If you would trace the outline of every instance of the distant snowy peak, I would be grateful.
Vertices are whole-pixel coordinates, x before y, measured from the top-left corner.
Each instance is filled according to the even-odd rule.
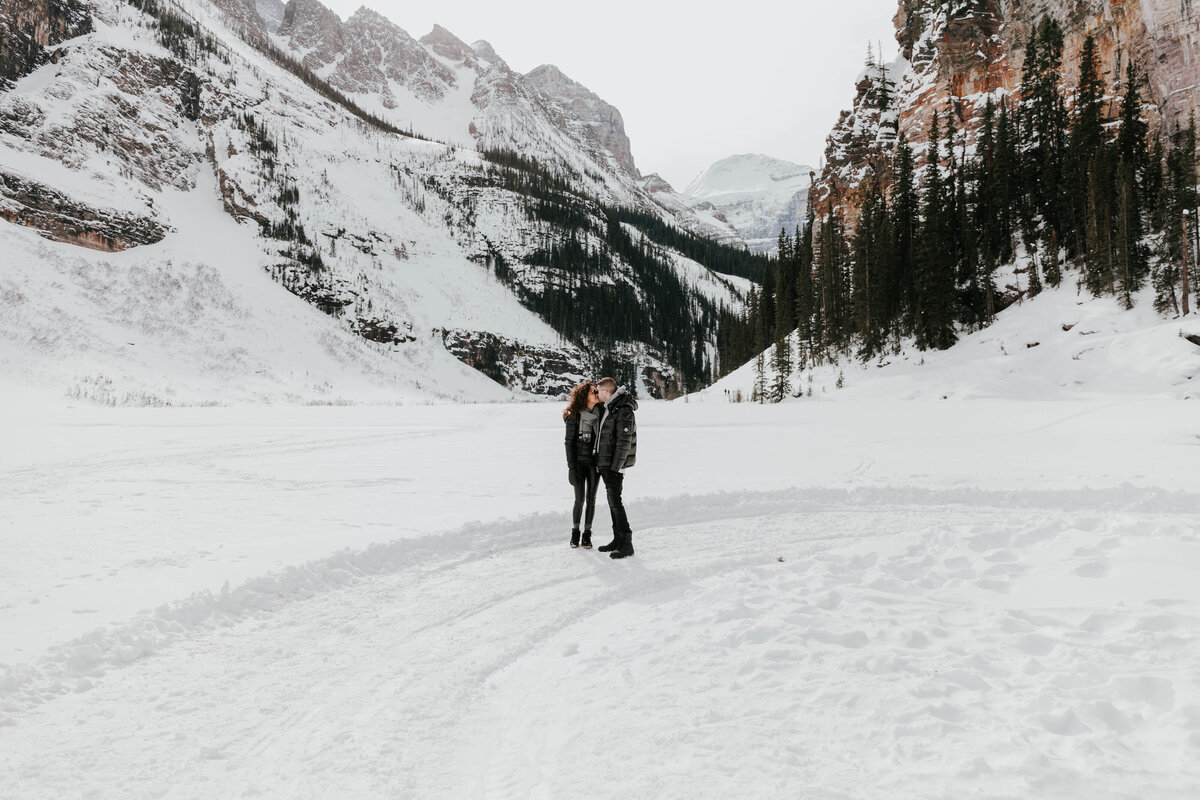
[[[361,8],[345,22],[334,12],[316,0],[290,0],[284,9],[282,23],[277,32],[290,50],[300,56],[305,66],[322,75],[336,88],[345,92],[377,95],[383,108],[396,108],[403,99],[403,89],[422,102],[438,102],[457,85],[456,75],[406,32],[382,15],[365,7]]]
[[[507,147],[577,172],[603,170],[613,173],[613,184],[629,183],[639,177],[621,115],[616,108],[554,66],[542,66],[525,75],[515,74],[486,40],[469,45],[440,24],[418,40],[379,13],[363,6],[345,21],[318,0],[292,0],[275,9],[271,0],[212,0],[229,15],[238,19],[258,18],[294,56],[340,91],[359,96],[358,103],[398,125],[446,142],[486,148]],[[282,21],[273,29],[267,21],[277,14]]]
[[[753,250],[767,253],[775,250],[780,229],[792,230],[803,221],[807,207],[807,197],[813,168],[761,154],[738,154],[718,161],[698,176],[681,194],[685,201],[698,210],[710,205],[733,225]]]
[[[320,70],[338,59],[345,49],[345,25],[337,14],[316,0],[290,0],[285,6],[282,23],[277,33],[286,39],[293,50],[303,52],[302,63],[309,69]]]
[[[623,119],[619,111],[586,87],[570,78],[554,65],[542,65],[524,75],[525,80],[551,99],[585,122],[600,143],[629,175],[636,177],[640,175],[635,164],[629,139],[625,131]]]
[[[496,52],[491,44],[485,40],[479,40],[472,44],[472,49],[477,57],[490,65],[493,64],[508,67],[504,61]]]
[[[813,168],[769,156],[757,154],[740,154],[727,157],[715,163],[703,172],[684,189],[683,194],[692,197],[708,199],[728,194],[740,195],[745,194],[760,195],[768,191],[777,194],[793,192],[807,187]]]
[[[472,48],[444,27],[435,24],[431,32],[420,39],[420,43],[439,56],[449,61],[477,68],[477,56]]]

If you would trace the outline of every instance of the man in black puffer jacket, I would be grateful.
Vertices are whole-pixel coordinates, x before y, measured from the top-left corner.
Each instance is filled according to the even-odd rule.
[[[622,500],[624,471],[636,463],[637,437],[635,412],[639,405],[624,387],[618,388],[615,379],[604,378],[596,384],[603,409],[596,444],[596,465],[604,482],[613,525],[614,540],[598,550],[610,553],[611,558],[617,559],[633,556],[632,533]]]

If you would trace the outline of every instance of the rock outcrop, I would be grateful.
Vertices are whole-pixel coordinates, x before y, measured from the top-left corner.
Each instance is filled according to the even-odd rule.
[[[892,64],[869,66],[860,77],[852,109],[844,112],[827,140],[826,162],[811,200],[821,213],[832,205],[852,209],[855,205],[854,191],[868,174],[876,174],[886,184],[897,134],[903,134],[916,146],[918,166],[933,113],[952,114],[970,143],[974,139],[979,118],[988,97],[1018,99],[1025,49],[1034,26],[1047,14],[1061,24],[1064,35],[1062,80],[1066,93],[1077,84],[1080,53],[1087,35],[1095,39],[1102,81],[1114,96],[1124,80],[1126,66],[1132,60],[1145,80],[1150,129],[1174,131],[1200,103],[1200,6],[1187,0],[917,0],[901,0],[894,20],[900,55]],[[893,91],[886,110],[880,107],[879,88],[885,73]],[[1107,110],[1115,117],[1119,105],[1111,102]]]
[[[156,221],[138,215],[93,207],[30,179],[0,171],[0,219],[33,228],[48,239],[108,252],[121,251],[138,245],[151,244],[162,240],[168,231]]]
[[[482,372],[504,386],[546,396],[565,397],[573,387],[585,379],[587,368],[581,353],[569,346],[558,348],[526,345],[494,334],[459,330],[443,331],[443,340],[448,351],[465,364]]]
[[[79,0],[14,0],[0,4],[0,90],[43,63],[55,57],[52,47],[71,38],[85,34],[91,30],[92,22],[85,5]]]

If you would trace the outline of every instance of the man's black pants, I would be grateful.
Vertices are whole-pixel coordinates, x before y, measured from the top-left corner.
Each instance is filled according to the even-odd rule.
[[[601,474],[605,484],[607,500],[611,514],[614,536],[627,541],[632,532],[628,520],[622,500],[623,474],[613,470],[604,470]]]

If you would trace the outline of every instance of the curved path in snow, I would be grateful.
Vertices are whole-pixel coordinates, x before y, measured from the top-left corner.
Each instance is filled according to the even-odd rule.
[[[638,557],[618,564],[598,553],[567,549],[559,516],[539,515],[354,550],[256,578],[218,594],[202,593],[52,648],[44,657],[0,670],[0,797],[562,798],[893,797],[1193,797],[1200,775],[1200,581],[1199,495],[1143,489],[993,492],[900,487],[714,494],[639,502]]]

